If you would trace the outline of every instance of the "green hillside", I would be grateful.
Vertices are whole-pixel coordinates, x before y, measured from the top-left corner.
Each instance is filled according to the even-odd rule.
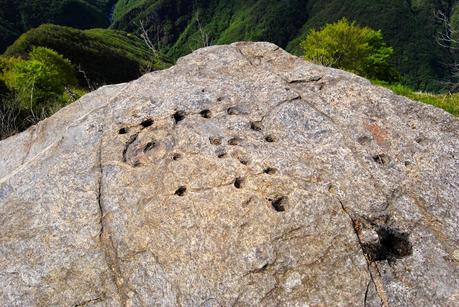
[[[44,46],[52,49],[70,60],[74,66],[85,72],[86,76],[94,85],[108,84],[125,82],[138,78],[152,63],[152,55],[142,40],[131,34],[121,31],[102,29],[79,30],[67,27],[52,25],[43,25],[26,33],[5,51],[5,56],[23,56],[29,52],[33,46]],[[80,72],[79,77],[82,85],[86,85],[84,75]],[[162,64],[154,63],[153,69],[163,68]]]
[[[25,1],[21,0],[0,0],[0,30],[2,34],[0,38],[0,52],[4,51],[19,35],[30,29],[38,26],[44,23],[51,23],[69,26],[77,28],[85,29],[97,27],[106,27],[110,25],[109,12],[115,0],[29,0]]]
[[[87,0],[33,0],[29,1],[9,0],[0,0],[0,30],[3,34],[0,38],[0,51],[4,50],[23,33],[44,23],[52,23],[81,29],[96,28],[113,28],[131,33],[140,34],[139,23],[143,22],[153,42],[158,45],[164,55],[175,59],[207,44],[221,44],[244,40],[263,40],[273,42],[293,53],[300,55],[302,51],[299,47],[299,43],[312,28],[317,28],[344,17],[356,21],[360,25],[382,30],[387,44],[395,49],[393,63],[402,74],[404,83],[419,90],[438,91],[442,89],[441,81],[449,81],[453,76],[447,64],[454,63],[453,53],[438,45],[436,38],[443,28],[441,22],[435,17],[435,13],[440,10],[445,13],[450,22],[459,30],[459,4],[457,0],[269,0]],[[99,76],[95,79],[103,79]]]
[[[316,28],[345,16],[352,20],[356,20],[359,24],[382,30],[387,43],[395,48],[394,63],[403,75],[405,83],[422,90],[440,90],[439,80],[446,80],[451,76],[445,64],[452,62],[448,53],[436,43],[435,37],[442,28],[434,14],[438,10],[442,10],[454,21],[458,12],[457,1],[435,0],[316,0],[291,0],[285,1],[263,0],[202,0],[194,1],[172,0],[119,0],[116,6],[112,27],[130,32],[138,32],[140,20],[144,22],[150,34],[158,39],[163,51],[172,57],[176,58],[202,46],[203,42],[199,28],[200,24],[212,44],[219,44],[242,40],[264,40],[273,42],[296,54],[300,54],[299,42],[311,28]]]

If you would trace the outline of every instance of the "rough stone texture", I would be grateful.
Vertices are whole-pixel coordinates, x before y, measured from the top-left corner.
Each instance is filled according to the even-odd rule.
[[[174,68],[149,74],[131,83],[101,88],[21,134],[0,142],[0,305],[11,306],[173,306],[278,306],[359,305],[378,306],[453,306],[459,303],[459,137],[459,121],[444,111],[400,97],[357,76],[337,70],[309,64],[268,43],[241,43],[205,48],[179,60]]]

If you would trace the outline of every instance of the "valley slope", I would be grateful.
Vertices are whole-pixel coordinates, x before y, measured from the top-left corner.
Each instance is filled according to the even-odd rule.
[[[450,74],[446,64],[453,62],[448,51],[438,45],[435,38],[442,29],[442,25],[435,16],[435,12],[442,10],[453,23],[458,19],[459,13],[456,1],[426,0],[405,1],[395,0],[292,0],[286,1],[264,0],[213,0],[201,1],[165,0],[119,0],[114,13],[113,27],[127,31],[138,31],[138,23],[142,20],[153,37],[160,37],[159,42],[164,52],[175,58],[203,46],[202,34],[208,35],[210,44],[222,44],[240,40],[267,41],[273,42],[293,53],[300,54],[299,43],[309,30],[337,20],[344,16],[361,24],[377,29],[381,29],[388,44],[394,47],[395,51],[394,63],[403,75],[405,83],[422,90],[435,90],[439,88],[438,80],[450,79]]]

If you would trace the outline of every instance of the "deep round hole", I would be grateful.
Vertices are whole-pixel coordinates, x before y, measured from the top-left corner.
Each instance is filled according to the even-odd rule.
[[[181,186],[175,191],[175,195],[180,196],[184,196],[184,195],[186,191],[187,190],[185,186]]]
[[[118,133],[121,134],[127,134],[129,130],[127,130],[129,129],[124,127],[120,129]]]
[[[273,207],[275,211],[280,212],[284,212],[286,209],[287,197],[279,197],[272,200],[271,201],[272,207]]]
[[[242,187],[243,181],[244,183],[244,179],[240,177],[239,177],[237,178],[236,178],[234,182],[234,186],[238,189],[241,189]]]
[[[152,125],[153,124],[153,120],[152,119],[148,119],[146,120],[145,120],[141,123],[142,127],[146,128]]]
[[[185,118],[186,114],[184,111],[178,111],[173,114],[173,117],[176,124],[183,120]]]
[[[276,141],[276,139],[271,135],[269,135],[265,137],[265,141],[268,142],[270,142],[271,143]]]
[[[206,110],[202,110],[200,113],[200,115],[204,118],[211,118],[211,111],[207,109]]]

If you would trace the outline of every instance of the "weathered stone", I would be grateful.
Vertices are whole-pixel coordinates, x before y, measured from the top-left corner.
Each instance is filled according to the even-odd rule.
[[[128,306],[331,305],[407,306],[456,305],[459,294],[458,246],[459,238],[459,121],[444,111],[400,97],[361,78],[346,72],[309,64],[268,43],[239,43],[199,50],[181,59],[172,69],[151,73],[131,83],[101,88],[21,134],[0,142],[0,304],[7,306],[95,305],[100,306]]]

